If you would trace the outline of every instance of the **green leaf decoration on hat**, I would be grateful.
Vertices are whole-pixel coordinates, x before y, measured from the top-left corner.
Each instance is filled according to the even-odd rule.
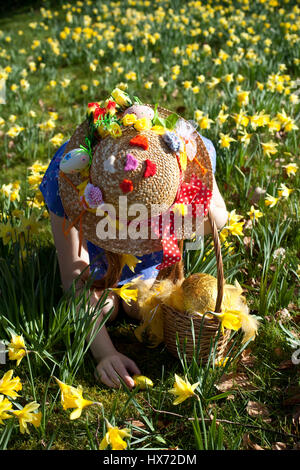
[[[167,118],[163,118],[158,115],[158,110],[157,112],[158,104],[155,104],[154,112],[154,116],[152,121],[154,125],[158,125],[166,128],[171,130],[174,129],[179,118],[179,116],[175,113],[170,114]]]

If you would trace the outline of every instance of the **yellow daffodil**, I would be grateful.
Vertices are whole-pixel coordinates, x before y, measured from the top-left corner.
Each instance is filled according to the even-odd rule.
[[[290,163],[286,165],[283,165],[283,169],[284,167],[287,174],[289,178],[291,174],[293,176],[294,176],[298,170],[298,165],[295,163]]]
[[[235,139],[231,137],[227,134],[220,133],[220,138],[219,143],[222,149],[223,148],[228,148],[230,147],[230,143],[236,141]]]
[[[112,288],[111,290],[113,291],[123,299],[126,303],[126,304],[130,305],[131,301],[137,301],[138,293],[138,289],[132,289],[128,288],[134,283],[130,282],[125,284],[119,288]]]
[[[142,390],[146,389],[149,387],[153,387],[153,383],[152,380],[145,376],[141,375],[134,375],[133,378],[135,385],[136,386],[137,386]]]
[[[238,103],[240,106],[244,106],[248,105],[249,101],[249,96],[250,92],[248,91],[240,91],[239,93],[238,91],[237,98]]]
[[[289,188],[283,183],[281,183],[280,188],[278,191],[278,194],[280,198],[286,198],[286,200],[289,196],[293,191],[294,190]]]
[[[102,440],[99,447],[99,450],[104,450],[110,445],[112,450],[123,450],[127,448],[127,445],[126,440],[125,442],[123,438],[130,437],[130,430],[126,428],[122,429],[113,426],[106,420],[107,431],[104,438]]]
[[[19,421],[20,431],[23,435],[25,432],[29,434],[29,430],[27,424],[30,423],[37,427],[40,425],[41,417],[41,413],[34,413],[34,411],[38,409],[40,405],[36,402],[35,401],[28,403],[25,407],[20,410],[12,410],[11,412],[17,417]]]
[[[211,124],[211,123],[215,122],[207,116],[204,116],[198,120],[198,122],[200,129],[209,129]]]
[[[22,389],[22,385],[19,377],[12,378],[14,371],[12,370],[8,370],[0,380],[0,394],[1,394],[14,398],[18,397],[17,391],[23,390]]]
[[[8,355],[10,360],[15,360],[17,361],[16,365],[18,366],[23,358],[27,353],[27,352],[25,344],[24,339],[22,336],[18,335],[12,335],[11,341],[8,345]]]
[[[132,272],[135,272],[136,265],[142,261],[133,255],[129,254],[122,254],[121,267],[122,270],[124,266],[127,265]]]
[[[278,200],[279,199],[275,197],[268,194],[267,195],[267,196],[265,200],[265,205],[266,205],[272,208],[273,207],[277,204]]]
[[[263,216],[263,213],[258,210],[255,209],[253,205],[252,205],[249,212],[247,212],[247,215],[249,215],[251,220],[257,219]]]
[[[2,238],[3,244],[6,245],[10,242],[16,242],[17,240],[17,232],[16,228],[12,226],[10,222],[7,222],[7,223],[0,225],[0,238]]]
[[[4,424],[3,420],[6,419],[12,418],[12,415],[6,412],[9,411],[12,409],[12,404],[8,399],[3,396],[5,395],[0,395],[0,424]]]
[[[174,401],[173,404],[175,405],[179,404],[189,398],[197,395],[193,392],[198,386],[200,382],[198,382],[192,385],[190,383],[187,379],[185,380],[184,380],[176,374],[175,375],[175,382],[172,389],[169,390],[169,392],[177,397]]]
[[[229,230],[232,235],[236,236],[240,235],[241,237],[243,234],[243,228],[244,222],[235,222],[231,223],[228,223],[230,224],[224,227],[224,228],[228,230]]]
[[[10,137],[13,138],[18,136],[25,128],[18,125],[16,125],[12,127],[5,133]]]
[[[277,153],[277,149],[276,148],[278,144],[277,144],[274,142],[271,141],[266,143],[261,143],[263,150],[264,155],[269,156]]]
[[[60,146],[62,144],[64,137],[62,133],[57,133],[59,134],[54,135],[50,140],[51,143],[55,146]]]
[[[55,377],[54,377],[59,386],[61,393],[61,403],[64,410],[71,408],[76,408],[70,415],[70,420],[74,420],[80,417],[82,412],[83,408],[90,405],[95,404],[95,402],[88,400],[84,399],[82,395],[84,391],[80,385],[76,388],[72,386],[66,384],[61,381]]]
[[[219,315],[220,320],[221,318],[221,325],[223,335],[224,333],[224,328],[225,328],[237,331],[241,328],[242,323],[241,319],[239,315],[239,311],[233,311],[229,310]]]

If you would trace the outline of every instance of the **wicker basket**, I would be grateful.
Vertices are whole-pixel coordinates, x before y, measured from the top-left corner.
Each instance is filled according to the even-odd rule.
[[[215,341],[218,334],[220,323],[217,318],[210,319],[206,316],[200,316],[197,314],[185,314],[177,311],[163,303],[162,307],[164,315],[164,341],[168,350],[175,356],[178,357],[177,344],[177,333],[181,352],[185,346],[186,359],[191,360],[195,352],[199,341],[200,346],[197,361],[207,362],[212,341]],[[217,281],[218,291],[215,309],[215,312],[220,312],[222,303],[224,283],[223,266],[220,242],[216,225],[209,210],[208,217],[211,226],[217,265]],[[223,357],[230,335],[229,330],[225,330],[225,335],[220,334],[216,350],[215,360],[219,360]],[[193,320],[195,341],[193,338],[191,320]]]

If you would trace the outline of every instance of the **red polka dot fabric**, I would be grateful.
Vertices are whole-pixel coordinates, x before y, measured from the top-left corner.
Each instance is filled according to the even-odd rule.
[[[212,191],[208,189],[204,183],[195,175],[193,173],[190,183],[182,183],[174,204],[192,205],[192,217],[206,216],[208,212],[210,202],[212,195]],[[152,229],[156,235],[162,238],[163,256],[163,262],[156,267],[159,270],[170,266],[181,260],[181,255],[178,246],[177,239],[174,227],[174,213],[171,207],[169,215],[169,226],[164,223],[166,215],[165,213],[152,221]]]

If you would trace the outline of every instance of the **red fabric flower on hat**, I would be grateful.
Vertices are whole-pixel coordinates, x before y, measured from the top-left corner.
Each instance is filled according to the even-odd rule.
[[[127,193],[132,191],[133,189],[133,184],[131,180],[124,179],[120,184],[120,187],[123,193]]]
[[[140,135],[138,135],[134,137],[129,141],[130,145],[138,146],[144,149],[145,150],[147,150],[149,146],[148,140],[146,136]]]
[[[146,178],[150,177],[155,175],[156,173],[157,168],[155,163],[147,159],[145,160],[146,168],[143,177]]]
[[[192,217],[201,216],[205,217],[208,213],[209,205],[212,195],[212,191],[206,187],[206,185],[194,174],[193,174],[189,183],[182,183],[176,198],[174,205],[179,204],[192,205]],[[159,235],[162,240],[163,254],[163,262],[157,266],[158,271],[174,264],[181,260],[180,252],[178,247],[177,238],[175,231],[174,217],[174,213],[171,208],[170,213],[170,222],[169,226],[163,226],[163,216],[161,215],[154,223],[154,232]]]

